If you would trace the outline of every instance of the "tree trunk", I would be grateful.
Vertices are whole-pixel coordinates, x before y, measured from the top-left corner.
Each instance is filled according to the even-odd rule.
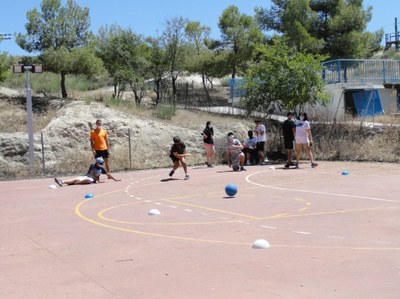
[[[176,96],[177,92],[176,83],[177,78],[173,76],[172,77],[172,84],[173,96],[172,100],[175,105],[176,100]]]
[[[161,86],[161,82],[162,78],[158,78],[155,80],[156,90],[155,88],[156,96],[156,107],[159,104],[160,100]]]
[[[202,81],[204,90],[206,95],[207,101],[207,102],[211,103],[211,98],[210,96],[206,85],[206,81],[205,74],[202,74]]]
[[[66,76],[65,72],[61,72],[61,86],[62,98],[64,99],[68,97],[67,90],[66,92],[65,80],[65,76]]]

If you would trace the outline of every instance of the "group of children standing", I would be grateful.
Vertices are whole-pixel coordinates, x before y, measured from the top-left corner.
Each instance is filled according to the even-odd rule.
[[[228,166],[234,171],[246,171],[244,165],[258,164],[264,165],[266,160],[265,155],[266,131],[265,127],[258,118],[255,122],[255,130],[248,131],[248,137],[243,144],[234,136],[233,132],[229,132],[227,136],[226,155]],[[319,165],[313,160],[312,148],[313,140],[310,125],[306,113],[302,112],[297,120],[293,112],[289,112],[286,119],[282,125],[282,134],[284,138],[284,146],[287,151],[288,160],[284,167],[287,169],[292,165],[293,150],[296,149],[296,159],[295,168],[299,168],[299,162],[304,148],[310,161],[312,169]],[[186,158],[187,154],[185,145],[177,135],[173,139],[174,143],[171,148],[170,157],[173,162],[173,168],[169,174],[171,178],[178,166],[182,164],[185,174],[185,180],[190,179],[187,170]],[[205,164],[209,167],[213,167],[213,161],[215,157],[214,134],[213,126],[211,121],[207,121],[206,126],[201,134],[203,138],[204,147],[206,152],[206,160]]]
[[[301,157],[303,149],[305,150],[308,156],[312,169],[319,165],[314,160],[312,152],[313,139],[310,126],[307,115],[305,112],[300,113],[300,117],[296,120],[293,112],[288,112],[287,117],[282,126],[282,132],[284,139],[284,145],[287,152],[288,159],[285,168],[289,168],[292,164],[293,149],[296,148],[296,159],[295,168],[299,168],[299,161]]]

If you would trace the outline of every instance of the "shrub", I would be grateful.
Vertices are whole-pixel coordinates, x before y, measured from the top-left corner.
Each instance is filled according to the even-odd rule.
[[[158,105],[153,112],[153,116],[160,119],[167,120],[171,120],[172,118],[175,114],[177,109],[176,110],[176,106],[169,104],[165,105]]]

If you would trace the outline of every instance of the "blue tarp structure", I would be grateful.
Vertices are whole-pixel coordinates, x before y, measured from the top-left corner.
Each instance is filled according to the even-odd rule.
[[[382,107],[381,101],[378,90],[374,89],[373,90],[369,90],[358,92],[353,93],[354,104],[355,106],[356,112],[358,116],[371,116],[384,114],[384,111]]]

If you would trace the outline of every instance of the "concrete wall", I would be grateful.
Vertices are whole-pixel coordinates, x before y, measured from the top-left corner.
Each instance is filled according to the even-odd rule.
[[[398,113],[397,102],[397,94],[396,89],[385,89],[383,85],[374,85],[370,84],[366,85],[360,84],[330,84],[325,87],[325,92],[329,95],[331,99],[329,103],[324,107],[320,105],[316,107],[318,109],[325,112],[324,113],[327,118],[332,120],[336,117],[337,121],[345,118],[345,109],[344,92],[352,90],[368,90],[372,88],[377,89],[381,100],[382,106],[386,114]]]

